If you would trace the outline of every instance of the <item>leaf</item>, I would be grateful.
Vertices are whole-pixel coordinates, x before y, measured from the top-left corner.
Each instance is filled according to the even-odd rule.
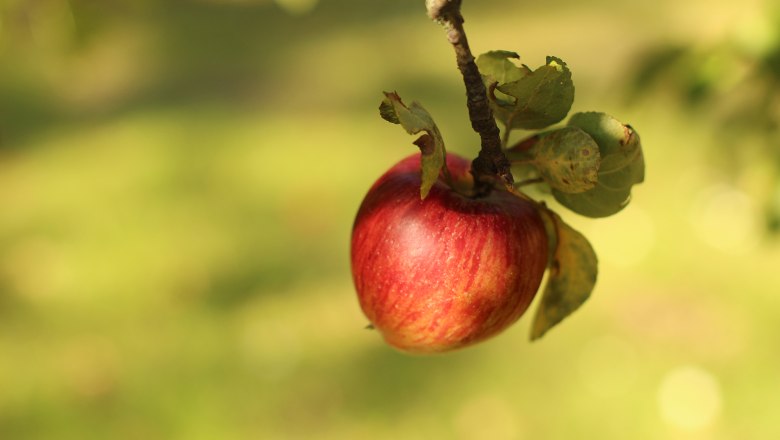
[[[506,51],[491,51],[481,55],[476,59],[476,63],[487,87],[493,83],[504,84],[518,80],[532,72],[525,66],[519,67],[509,60],[510,58],[515,59],[521,58],[517,53]]]
[[[569,113],[574,97],[574,87],[571,77],[571,72],[563,61],[554,57],[547,57],[547,64],[533,71],[526,66],[512,68],[507,65],[512,63],[507,59],[516,54],[509,52],[492,52],[487,54],[483,63],[488,71],[486,77],[488,84],[498,83],[489,95],[491,107],[496,118],[509,129],[540,129],[561,121]],[[509,99],[503,99],[495,94],[496,89]],[[504,57],[503,63],[499,60]]]
[[[385,92],[385,97],[379,108],[381,117],[390,122],[401,125],[411,135],[426,132],[413,142],[421,149],[421,186],[420,191],[421,199],[425,199],[431,188],[437,180],[442,169],[445,165],[445,159],[446,153],[443,138],[431,115],[418,103],[414,102],[408,107],[403,103],[399,95],[394,92]]]
[[[536,340],[579,308],[590,296],[596,282],[598,270],[596,255],[591,245],[583,235],[569,226],[556,214],[548,210],[549,216],[543,216],[546,222],[553,223],[557,238],[549,275],[541,301],[537,309],[531,332],[531,340]]]
[[[565,127],[542,135],[534,145],[529,152],[533,158],[532,163],[539,171],[541,175],[552,188],[565,193],[581,193],[594,187],[598,181],[598,172],[601,159],[598,145],[586,132],[577,127]]]
[[[386,99],[382,101],[379,108],[380,112],[380,116],[387,121],[396,124],[400,124],[400,121],[397,115],[394,107],[390,100],[386,98]],[[385,92],[387,97],[388,92]],[[399,99],[400,102],[400,96]]]
[[[623,124],[605,113],[589,112],[574,114],[567,125],[580,128],[592,137],[598,145],[601,159],[598,175],[598,181],[594,187],[584,192],[573,194],[554,189],[553,194],[557,201],[568,208],[582,215],[595,218],[609,216],[622,210],[629,202],[633,185],[643,182],[645,164],[639,135],[632,127]]]

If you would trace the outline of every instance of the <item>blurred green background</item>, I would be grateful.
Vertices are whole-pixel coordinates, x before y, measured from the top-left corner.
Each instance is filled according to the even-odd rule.
[[[629,83],[646,49],[676,42],[705,49],[731,37],[758,46],[780,40],[764,25],[770,2],[555,0],[545,2],[465,1],[466,25],[475,54],[492,49],[515,50],[534,68],[552,54],[569,62],[577,90],[573,111],[602,110],[634,126],[641,134],[649,169],[627,210],[609,219],[590,220],[562,211],[566,220],[587,234],[602,260],[595,294],[582,309],[536,344],[528,343],[529,316],[495,339],[463,351],[435,357],[411,357],[393,351],[365,326],[351,283],[348,256],[351,221],[367,188],[384,170],[416,148],[403,130],[378,118],[382,90],[397,90],[404,99],[421,101],[434,116],[451,151],[474,157],[478,141],[468,125],[462,86],[442,30],[426,18],[422,0],[129,1],[5,0],[0,4],[0,439],[400,439],[444,438],[465,439],[780,439],[780,341],[780,244],[767,235],[762,212],[776,174],[766,148],[748,148],[772,138],[768,131],[727,145],[740,159],[718,153],[724,127],[706,109],[686,107],[662,85],[647,97],[627,100]]]

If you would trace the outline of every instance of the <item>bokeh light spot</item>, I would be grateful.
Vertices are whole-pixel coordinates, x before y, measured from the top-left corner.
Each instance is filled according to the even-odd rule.
[[[682,366],[672,370],[666,374],[659,389],[658,398],[659,411],[663,420],[668,424],[677,428],[693,431],[705,428],[712,424],[721,411],[722,399],[720,387],[715,377],[707,371],[695,366]]]
[[[701,240],[712,247],[731,254],[746,254],[755,248],[757,244],[756,221],[755,207],[748,196],[741,191],[728,185],[720,184],[712,187],[699,194],[691,208],[690,216],[694,231]]]

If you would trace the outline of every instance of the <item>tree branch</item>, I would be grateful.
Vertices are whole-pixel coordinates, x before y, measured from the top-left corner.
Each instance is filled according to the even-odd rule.
[[[475,189],[478,194],[485,194],[491,190],[496,177],[501,179],[503,185],[512,185],[513,179],[510,168],[510,163],[502,151],[499,130],[488,103],[487,92],[472,54],[470,50],[463,25],[464,20],[460,12],[461,0],[426,0],[426,6],[430,17],[444,26],[448,40],[454,48],[458,67],[462,75],[466,89],[468,109],[472,127],[478,134],[481,140],[481,150],[472,163],[471,170],[475,180]]]

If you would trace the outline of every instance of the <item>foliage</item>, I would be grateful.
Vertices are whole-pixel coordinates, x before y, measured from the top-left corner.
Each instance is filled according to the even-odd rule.
[[[414,143],[421,149],[421,182],[420,195],[422,199],[426,197],[439,176],[440,172],[444,166],[446,152],[441,134],[429,113],[418,103],[414,101],[408,108],[396,93],[385,93],[386,98],[380,106],[380,115],[389,122],[399,124],[410,134],[415,134],[425,131]]]
[[[541,135],[536,143],[529,152],[533,164],[553,190],[565,193],[578,194],[591,189],[598,183],[598,174],[601,158],[598,145],[592,137],[579,127],[565,127]]]
[[[571,77],[571,73],[563,61],[554,57],[548,57],[545,65],[533,70],[525,65],[518,67],[509,60],[521,58],[516,53],[505,51],[492,51],[479,56],[476,62],[490,91],[489,96],[491,107],[497,120],[501,121],[506,129],[540,129],[561,121],[569,111],[574,99],[574,87]],[[501,92],[497,97],[496,91]]]
[[[550,235],[556,242],[554,246],[555,251],[551,258],[549,279],[541,299],[541,305],[537,310],[532,329],[531,336],[532,340],[540,338],[551,328],[568,316],[588,299],[596,283],[597,267],[597,258],[594,250],[586,238],[580,233],[562,221],[558,215],[551,211],[547,211],[547,215],[543,217],[548,224],[547,229],[551,229],[556,233]]]
[[[596,183],[584,192],[566,191],[553,186],[553,195],[563,205],[577,213],[591,217],[604,217],[617,213],[629,203],[632,186],[644,181],[644,158],[638,134],[629,126],[624,125],[607,114],[591,112],[574,114],[569,122],[569,126],[579,128],[594,140],[600,153],[600,163],[598,167]]]
[[[574,86],[568,65],[559,58],[548,56],[545,64],[533,70],[524,64],[519,66],[512,61],[520,58],[516,53],[502,50],[484,53],[475,59],[487,91],[492,115],[505,127],[502,148],[511,160],[532,165],[540,176],[534,180],[549,186],[555,199],[563,206],[579,214],[590,217],[605,217],[617,213],[629,203],[632,187],[644,180],[645,163],[639,136],[633,128],[604,113],[593,112],[573,114],[566,127],[539,133],[511,148],[507,146],[510,131],[517,129],[544,129],[564,119],[571,108],[574,98]],[[562,218],[541,203],[537,207],[546,220],[551,258],[549,264],[550,273],[532,329],[531,340],[537,339],[583,304],[594,288],[598,270],[595,252],[584,236],[563,222]],[[390,122],[399,123],[411,134],[428,132],[415,142],[423,152],[421,196],[424,197],[441,172],[448,173],[443,159],[444,145],[438,130],[429,114],[416,102],[406,108],[395,93],[387,93],[380,107],[380,115]],[[510,188],[518,197],[529,198],[518,188]]]

